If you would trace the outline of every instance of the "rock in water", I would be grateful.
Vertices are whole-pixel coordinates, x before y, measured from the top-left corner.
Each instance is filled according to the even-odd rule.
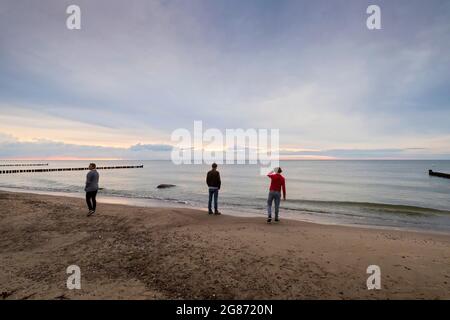
[[[175,187],[177,185],[169,184],[161,184],[157,186],[158,189],[162,189]]]

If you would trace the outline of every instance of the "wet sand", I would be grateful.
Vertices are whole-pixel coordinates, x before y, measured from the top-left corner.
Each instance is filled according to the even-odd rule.
[[[268,225],[263,218],[243,218],[226,215],[210,216],[204,211],[181,208],[149,208],[110,204],[99,204],[97,213],[88,219],[83,199],[20,193],[0,192],[0,298],[9,299],[402,299],[450,299],[450,235],[323,225],[287,220]],[[374,264],[381,267],[381,290],[366,290],[366,267]],[[81,268],[81,290],[68,290],[66,268],[74,264]]]

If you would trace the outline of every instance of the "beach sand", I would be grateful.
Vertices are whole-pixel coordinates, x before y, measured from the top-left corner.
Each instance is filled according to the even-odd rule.
[[[87,218],[84,199],[19,193],[0,192],[0,292],[5,299],[367,299],[450,299],[450,235],[444,235],[338,226],[329,226],[282,219],[279,224],[268,225],[263,218],[245,218],[229,216],[210,216],[204,211],[181,208],[149,208],[107,204],[99,204],[98,211],[94,216]],[[381,267],[381,290],[366,290],[367,267],[373,264]],[[68,290],[66,268],[74,264],[81,268],[81,290]]]

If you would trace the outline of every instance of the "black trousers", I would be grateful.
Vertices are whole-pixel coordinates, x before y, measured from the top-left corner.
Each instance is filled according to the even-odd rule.
[[[91,210],[95,211],[96,209],[96,199],[97,191],[92,191],[90,192],[86,192],[86,202],[89,210]]]

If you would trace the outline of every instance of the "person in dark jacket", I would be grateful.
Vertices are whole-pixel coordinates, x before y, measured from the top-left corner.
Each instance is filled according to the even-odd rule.
[[[96,209],[96,196],[99,188],[98,184],[99,180],[99,175],[96,169],[96,164],[92,162],[89,166],[89,170],[90,170],[87,174],[85,187],[86,195],[86,201],[89,211],[88,216],[90,216],[95,213]]]
[[[214,214],[218,215],[222,214],[218,211],[218,195],[221,185],[221,180],[219,171],[217,171],[217,164],[213,162],[212,166],[212,170],[211,170],[207,173],[206,182],[209,190],[208,213],[211,214],[215,213]],[[212,201],[214,198],[214,213],[212,210]]]

